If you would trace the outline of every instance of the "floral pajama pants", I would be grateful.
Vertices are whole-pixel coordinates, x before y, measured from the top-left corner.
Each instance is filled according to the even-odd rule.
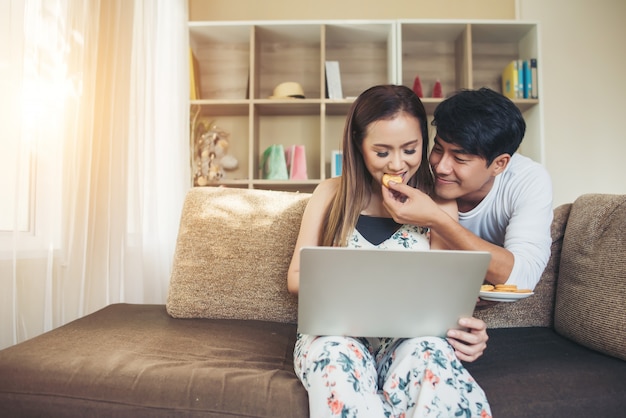
[[[308,392],[311,418],[330,417],[401,417],[491,417],[491,412],[485,394],[456,357],[453,349],[445,339],[436,337],[401,339],[382,339],[376,345],[366,338],[338,337],[321,337],[298,334],[294,355],[294,369]]]

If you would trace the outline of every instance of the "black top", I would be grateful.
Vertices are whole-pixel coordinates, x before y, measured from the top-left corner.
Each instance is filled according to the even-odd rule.
[[[378,245],[380,244],[392,236],[402,225],[397,223],[391,218],[377,217],[364,215],[360,215],[357,222],[356,229],[367,241],[374,245]]]

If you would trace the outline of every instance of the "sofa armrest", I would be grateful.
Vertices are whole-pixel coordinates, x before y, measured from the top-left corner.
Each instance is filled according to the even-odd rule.
[[[551,229],[552,242],[550,259],[535,290],[534,296],[511,303],[481,301],[478,305],[474,315],[486,322],[489,328],[527,327],[534,326],[552,327],[554,320],[554,309],[556,282],[558,275],[564,235],[572,204],[568,203],[555,208]]]

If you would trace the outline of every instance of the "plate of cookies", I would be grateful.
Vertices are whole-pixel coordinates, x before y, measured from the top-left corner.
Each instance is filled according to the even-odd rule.
[[[484,300],[502,302],[512,302],[529,297],[535,293],[529,289],[519,289],[515,284],[501,284],[495,285],[485,284],[481,286],[479,294],[480,298]]]

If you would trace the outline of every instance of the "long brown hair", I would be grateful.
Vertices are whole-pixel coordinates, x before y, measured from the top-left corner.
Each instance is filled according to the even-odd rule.
[[[420,122],[422,137],[422,158],[417,173],[406,183],[430,195],[433,190],[433,179],[428,160],[429,136],[426,111],[419,97],[408,87],[400,85],[377,85],[366,90],[353,102],[347,117],[342,141],[343,163],[339,189],[329,207],[322,235],[321,246],[346,246],[349,234],[354,230],[360,213],[366,206],[371,196],[373,179],[365,165],[361,149],[369,126],[376,121],[393,119],[401,112],[415,117]]]

